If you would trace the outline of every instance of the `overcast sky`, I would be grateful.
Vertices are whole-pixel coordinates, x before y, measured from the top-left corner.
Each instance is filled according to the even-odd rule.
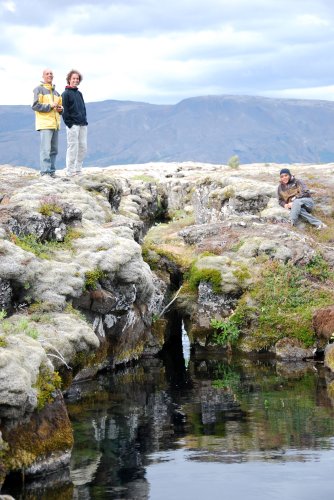
[[[40,82],[43,68],[48,67],[54,71],[56,88],[63,92],[66,74],[72,67],[80,70],[84,77],[81,86],[86,102],[110,99],[143,101],[157,104],[176,103],[187,97],[216,94],[235,94],[334,100],[333,62],[334,46],[334,0],[101,0],[0,0],[0,104],[31,104],[33,88]]]

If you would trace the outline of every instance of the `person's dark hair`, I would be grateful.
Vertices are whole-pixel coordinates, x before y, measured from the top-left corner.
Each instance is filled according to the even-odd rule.
[[[78,74],[79,78],[79,82],[81,82],[83,78],[82,74],[78,71],[74,69],[73,69],[67,74],[66,79],[67,83],[70,84],[70,80],[73,74]]]
[[[285,174],[289,174],[287,175],[291,176],[291,173],[289,169],[287,168],[282,168],[280,171],[280,175]]]

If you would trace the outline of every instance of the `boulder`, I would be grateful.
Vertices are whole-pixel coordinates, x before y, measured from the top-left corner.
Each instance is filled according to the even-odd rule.
[[[334,334],[334,305],[317,310],[313,316],[313,326],[316,334],[321,344],[329,341]]]
[[[334,344],[328,344],[325,349],[324,356],[324,366],[328,368],[332,372],[334,372]]]
[[[278,341],[275,345],[274,351],[277,358],[281,360],[302,360],[308,358],[313,358],[315,353],[315,347],[305,348],[299,340],[294,338],[287,338],[287,337]]]

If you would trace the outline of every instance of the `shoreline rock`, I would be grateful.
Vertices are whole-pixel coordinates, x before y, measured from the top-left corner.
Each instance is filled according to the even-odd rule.
[[[147,355],[157,355],[167,340],[165,331],[152,323],[182,284],[182,289],[173,305],[184,315],[192,346],[212,348],[220,334],[221,349],[238,349],[246,353],[272,352],[283,337],[299,337],[298,346],[313,352],[317,345],[314,328],[320,337],[326,326],[312,327],[312,316],[319,309],[332,306],[334,300],[332,289],[334,255],[331,214],[333,209],[334,165],[295,165],[292,170],[309,184],[317,199],[317,209],[330,227],[322,234],[315,234],[312,228],[292,229],[287,222],[287,214],[277,203],[276,190],[279,165],[244,165],[235,170],[227,166],[187,162],[108,167],[104,169],[85,169],[82,176],[69,179],[60,170],[56,179],[42,179],[36,171],[21,167],[0,166],[0,184],[5,187],[0,194],[0,350],[0,364],[4,375],[0,381],[0,415],[4,441],[9,438],[8,429],[18,429],[24,420],[40,418],[38,406],[44,396],[44,408],[52,408],[62,396],[58,389],[51,388],[47,395],[38,382],[45,372],[52,383],[71,368],[74,374],[69,377],[85,378],[106,367],[112,368]],[[283,295],[275,310],[265,302],[264,284],[283,277],[287,271],[287,290],[297,284],[305,293],[307,304],[299,293],[293,298]],[[36,456],[27,466],[23,460],[18,468],[34,471],[38,460]],[[228,336],[237,327],[240,336],[233,346]],[[44,457],[45,468],[52,467],[51,448]],[[59,449],[60,460],[68,451],[68,442]],[[286,301],[295,300],[296,314]],[[212,318],[217,321],[220,329],[213,331]],[[307,309],[307,317],[300,319],[301,308]]]

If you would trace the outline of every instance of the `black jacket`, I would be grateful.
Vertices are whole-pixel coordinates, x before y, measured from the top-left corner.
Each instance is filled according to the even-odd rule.
[[[62,103],[64,110],[62,116],[66,126],[70,128],[74,125],[88,125],[86,114],[86,109],[84,101],[82,94],[77,87],[70,87],[68,85],[62,95]]]

